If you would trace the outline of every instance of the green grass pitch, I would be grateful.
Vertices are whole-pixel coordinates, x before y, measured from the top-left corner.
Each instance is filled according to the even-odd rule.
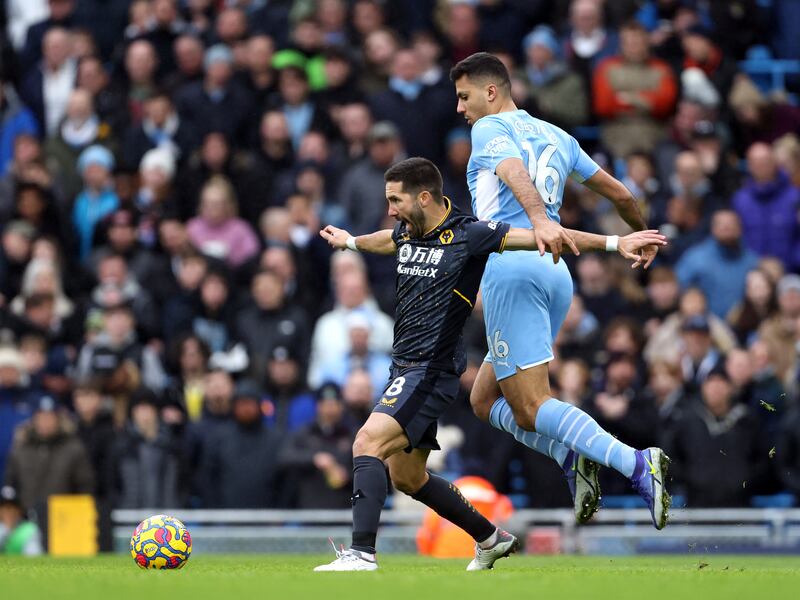
[[[82,600],[167,599],[198,600],[231,598],[249,600],[310,598],[324,600],[378,600],[389,599],[422,600],[503,599],[569,600],[585,598],[594,600],[721,599],[776,600],[800,597],[800,556],[712,556],[692,555],[677,557],[550,557],[516,556],[499,561],[492,572],[465,573],[466,560],[436,560],[412,556],[385,555],[381,559],[381,570],[373,573],[311,573],[313,566],[331,560],[332,555],[306,556],[261,555],[225,556],[201,555],[193,557],[183,570],[171,572],[142,571],[126,556],[107,556],[90,559],[0,559],[0,599],[58,600],[63,598]]]

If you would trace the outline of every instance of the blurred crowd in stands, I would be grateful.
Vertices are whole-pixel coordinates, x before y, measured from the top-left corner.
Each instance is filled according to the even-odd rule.
[[[690,506],[749,506],[755,497],[800,491],[800,109],[794,104],[800,81],[790,76],[784,89],[770,90],[739,66],[755,45],[777,60],[800,58],[798,2],[732,0],[4,0],[0,46],[0,477],[23,507],[41,512],[50,493],[93,493],[101,507],[349,507],[352,438],[385,386],[391,359],[394,259],[331,251],[317,233],[328,222],[361,234],[387,226],[383,170],[414,154],[432,159],[442,169],[446,193],[462,210],[471,210],[465,176],[471,134],[459,114],[448,67],[479,49],[495,53],[509,66],[516,105],[571,131],[592,156],[633,190],[651,227],[658,228],[671,240],[649,272],[634,271],[613,256],[590,254],[568,259],[577,290],[551,365],[553,395],[587,409],[603,427],[638,448],[660,443],[673,458],[673,490]],[[444,420],[434,467],[444,474],[485,476],[520,507],[570,506],[568,491],[556,466],[472,417],[467,395],[487,348],[479,305],[464,332],[469,358],[461,397]],[[561,214],[567,227],[610,234],[627,231],[609,203],[570,181]],[[625,481],[604,473],[604,497],[628,494]]]

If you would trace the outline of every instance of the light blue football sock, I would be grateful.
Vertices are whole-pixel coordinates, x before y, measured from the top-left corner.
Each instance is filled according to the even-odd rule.
[[[546,437],[535,432],[526,431],[517,425],[510,407],[504,397],[500,397],[493,405],[490,411],[489,420],[490,424],[500,430],[510,433],[517,441],[530,448],[555,460],[562,467],[570,450],[565,446],[554,439]]]
[[[636,450],[624,444],[602,429],[593,418],[577,407],[560,401],[551,397],[539,407],[535,423],[537,432],[560,442],[577,453],[598,463],[615,469],[627,477],[632,477],[636,463]]]

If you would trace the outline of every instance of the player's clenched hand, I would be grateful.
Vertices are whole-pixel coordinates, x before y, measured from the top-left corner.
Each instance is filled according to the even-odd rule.
[[[320,231],[320,235],[335,249],[343,250],[347,248],[346,243],[347,240],[350,236],[349,232],[331,225],[328,225]]]
[[[659,245],[650,245],[640,250],[641,261],[644,263],[644,269],[647,269],[651,264],[655,258],[657,254]]]
[[[538,219],[534,226],[537,244],[541,256],[548,250],[553,254],[553,262],[557,263],[563,250],[563,245],[566,244],[576,256],[580,253],[574,241],[567,231],[557,222],[546,219]]]
[[[642,230],[619,238],[618,251],[623,257],[633,261],[632,268],[636,268],[643,264],[645,269],[649,267],[656,255],[658,248],[667,244],[666,237],[662,235],[656,230]]]

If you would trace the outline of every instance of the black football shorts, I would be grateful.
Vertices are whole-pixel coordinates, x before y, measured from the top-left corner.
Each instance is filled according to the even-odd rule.
[[[391,370],[388,384],[373,410],[393,417],[403,428],[409,440],[408,452],[415,448],[437,450],[441,448],[436,439],[438,419],[455,400],[459,390],[459,377],[454,373],[430,368],[425,366],[401,367],[394,365]]]

